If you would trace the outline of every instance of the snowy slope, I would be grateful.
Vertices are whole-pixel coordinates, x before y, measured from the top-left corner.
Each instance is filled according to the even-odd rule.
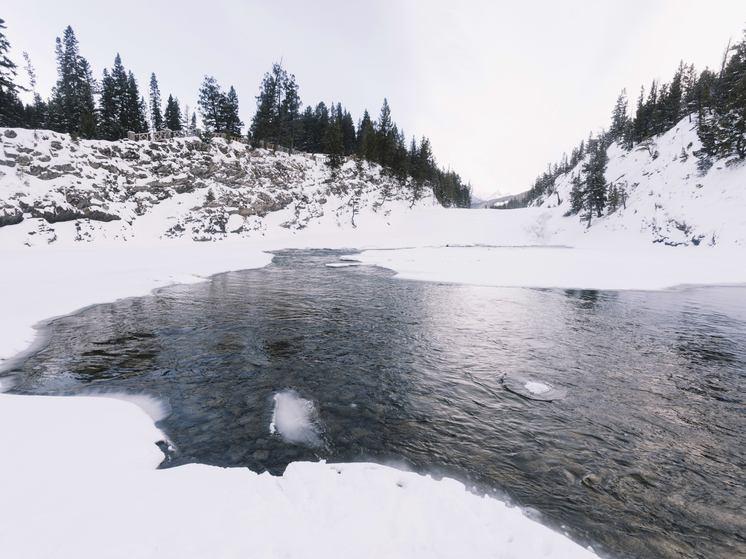
[[[311,223],[355,227],[359,213],[376,212],[385,217],[392,207],[411,207],[413,190],[396,185],[394,180],[383,175],[379,166],[348,161],[334,177],[320,156],[267,151],[217,138],[207,145],[196,138],[174,139],[157,142],[123,140],[116,142],[78,140],[48,131],[1,129],[3,149],[0,159],[0,231],[26,246],[55,243],[140,241],[184,238],[199,241],[261,237],[269,227],[279,226],[288,230],[301,230]],[[429,192],[416,205],[432,206],[436,201]]]
[[[681,120],[678,125],[662,135],[655,138],[649,146],[637,146],[628,153],[615,144],[608,149],[609,161],[605,175],[607,181],[623,188],[627,196],[626,206],[600,218],[593,217],[590,228],[582,234],[602,240],[632,239],[636,237],[673,246],[687,245],[702,246],[711,245],[746,246],[746,162],[717,161],[704,177],[697,170],[697,160],[693,153],[701,147],[693,124],[688,117]],[[575,170],[556,179],[554,191],[536,201],[534,205],[562,215],[570,210],[571,177],[579,172],[582,161]],[[567,220],[579,222],[580,216],[568,216]]]

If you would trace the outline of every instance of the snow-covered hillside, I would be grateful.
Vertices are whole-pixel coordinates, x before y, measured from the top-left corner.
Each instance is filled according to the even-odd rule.
[[[334,177],[320,157],[274,152],[216,138],[207,145],[195,137],[155,142],[121,140],[117,142],[73,140],[69,135],[18,129],[2,130],[3,151],[0,161],[0,225],[13,229],[2,233],[15,237],[19,244],[34,245],[55,243],[183,238],[202,241],[261,236],[268,227],[278,226],[292,230],[303,229],[311,222],[355,227],[355,218],[362,212],[373,211],[385,216],[392,205],[411,205],[413,193],[382,174],[380,167],[348,161]],[[417,204],[432,205],[436,202],[429,192]]]
[[[609,158],[605,176],[608,183],[613,183],[626,194],[626,204],[610,214],[607,207],[601,219],[594,216],[585,235],[597,237],[635,237],[640,235],[654,242],[675,246],[684,245],[704,246],[709,245],[746,245],[746,162],[720,160],[704,176],[697,170],[697,159],[692,153],[701,147],[692,121],[687,117],[672,129],[648,143],[637,146],[629,153],[614,143],[607,151]],[[570,194],[573,175],[577,175],[582,165],[582,161],[573,171],[558,178],[552,191],[539,198],[533,205],[565,214],[570,211]],[[573,215],[565,219],[577,221],[583,217]]]

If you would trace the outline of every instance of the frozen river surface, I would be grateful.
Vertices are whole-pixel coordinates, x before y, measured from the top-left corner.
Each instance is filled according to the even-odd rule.
[[[125,393],[155,396],[169,415],[158,424],[175,443],[166,466],[195,462],[279,473],[293,460],[376,461],[425,473],[455,477],[477,491],[497,494],[533,511],[540,520],[616,557],[743,557],[746,553],[746,486],[746,288],[706,288],[667,292],[572,291],[485,287],[401,281],[385,270],[364,266],[338,266],[340,251],[283,251],[268,268],[220,275],[207,283],[163,289],[157,295],[98,306],[54,322],[48,345],[15,369],[16,392],[31,394]]]

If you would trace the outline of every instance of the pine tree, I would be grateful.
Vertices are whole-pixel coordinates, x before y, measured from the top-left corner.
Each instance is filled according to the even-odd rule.
[[[627,113],[627,103],[626,89],[623,89],[618,98],[612,114],[612,124],[609,133],[612,140],[619,143],[627,149],[632,149],[626,145],[630,135],[629,130],[631,123]]]
[[[215,78],[206,76],[199,93],[198,105],[203,124],[210,131],[221,132],[225,130],[225,124],[223,120],[223,111],[224,95]]]
[[[127,131],[138,132],[147,132],[147,123],[143,128],[141,120],[140,97],[134,75],[126,72],[119,54],[117,54],[110,74],[105,68],[103,75],[99,102],[100,128],[100,138],[112,141],[127,137]]]
[[[585,191],[583,182],[581,180],[579,175],[573,175],[571,179],[570,203],[571,207],[570,212],[577,215],[583,208],[585,204]]]
[[[583,171],[585,174],[585,198],[588,206],[590,223],[590,213],[595,209],[599,218],[606,204],[607,184],[605,178],[605,174],[608,158],[606,151],[606,146],[602,139],[603,135],[597,140],[589,140],[589,159],[587,163],[583,165]]]
[[[228,94],[223,96],[221,103],[221,119],[225,132],[230,136],[241,137],[241,128],[244,123],[240,120],[238,112],[239,111],[238,98],[235,89],[231,86]]]
[[[393,124],[389,105],[386,98],[384,99],[376,130],[378,163],[386,167],[390,166],[395,148],[395,139],[393,135]]]
[[[278,142],[288,147],[292,150],[294,148],[295,136],[299,132],[301,123],[300,114],[300,108],[302,105],[298,92],[298,86],[295,82],[295,76],[291,74],[284,74],[284,81],[282,84],[282,98],[279,107],[279,121],[277,125],[280,137]]]
[[[26,105],[24,112],[24,126],[34,129],[44,128],[46,119],[46,105],[42,100],[40,95],[36,90],[37,77],[27,52],[23,52],[23,56],[26,63],[24,69],[28,76],[33,98],[33,105]]]
[[[10,44],[2,30],[7,29],[4,20],[0,18],[0,91],[4,92],[15,91],[18,87],[13,81],[17,74],[16,68],[16,64],[7,57],[7,54],[10,49]]]
[[[278,82],[281,66],[275,63],[271,72],[267,72],[260,87],[260,92],[257,98],[257,111],[254,116],[250,128],[251,137],[255,141],[269,142],[273,138],[277,137],[275,116],[276,110],[275,103],[278,95],[277,90],[282,86]]]
[[[80,135],[87,138],[95,137],[96,131],[96,119],[93,93],[96,88],[88,62],[79,53],[78,42],[71,27],[67,26],[62,39],[56,38],[56,53],[58,69],[58,80],[52,94],[52,99],[50,103],[51,121],[52,127],[57,131]]]
[[[179,131],[182,129],[181,120],[181,113],[178,100],[171,95],[169,95],[164,113],[164,123],[166,128],[173,131]]]
[[[0,126],[13,127],[21,126],[23,121],[23,105],[18,97],[17,90],[22,88],[13,82],[17,74],[17,65],[6,56],[10,48],[10,44],[2,30],[6,28],[4,20],[0,18]]]
[[[356,135],[354,122],[350,113],[345,108],[340,126],[342,134],[344,147],[344,154],[347,156],[354,154],[356,150]]]
[[[341,130],[337,119],[335,115],[329,122],[326,128],[324,138],[324,151],[328,156],[328,165],[334,171],[342,165],[343,160],[344,148]]]
[[[356,153],[358,157],[371,162],[377,161],[377,154],[375,132],[375,128],[366,109],[358,127],[357,135],[357,148]]]
[[[137,133],[143,133],[148,132],[148,126],[146,114],[146,105],[144,97],[140,97],[138,85],[133,73],[130,70],[127,75],[127,79],[122,106],[121,123],[125,131],[131,131]]]
[[[153,131],[159,131],[164,129],[164,119],[161,110],[162,101],[160,92],[155,74],[151,73],[149,92],[150,124]]]
[[[271,142],[294,149],[296,138],[303,128],[303,137],[300,142],[307,150],[316,151],[323,149],[323,139],[324,131],[319,135],[316,130],[308,130],[307,125],[311,124],[310,113],[299,114],[302,103],[298,94],[298,86],[295,81],[295,76],[286,72],[281,63],[273,63],[271,71],[266,73],[260,88],[260,93],[257,97],[257,109],[250,128],[251,137],[255,141]]]

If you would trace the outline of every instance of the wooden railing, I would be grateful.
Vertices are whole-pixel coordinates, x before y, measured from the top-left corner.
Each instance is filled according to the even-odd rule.
[[[165,129],[160,131],[141,133],[137,133],[130,131],[128,133],[128,139],[136,141],[157,141],[182,137],[190,137],[198,135],[201,131],[198,129],[190,129],[175,131]]]

